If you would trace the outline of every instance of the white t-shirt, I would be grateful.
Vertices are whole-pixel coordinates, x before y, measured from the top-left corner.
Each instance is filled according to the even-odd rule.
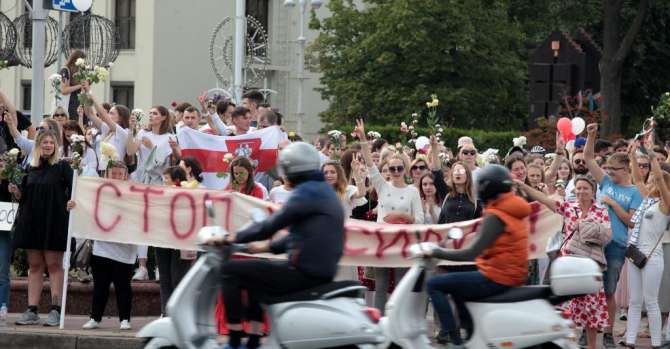
[[[110,129],[106,123],[102,123],[101,128],[100,140],[109,143],[114,146],[120,158],[119,160],[123,160],[126,154],[129,132],[127,129],[123,129],[120,125],[116,124],[116,128],[113,135],[109,135]],[[107,164],[100,163],[98,167],[99,170],[106,170]]]
[[[171,149],[168,142],[172,134],[168,133],[163,134],[159,135],[153,133],[152,131],[140,130],[137,135],[136,139],[140,144],[138,152],[138,166],[145,163],[150,154],[152,149],[147,147],[142,143],[142,139],[146,137],[150,140],[154,147],[157,147],[156,153],[157,159],[161,162],[168,156],[171,154]]]
[[[269,201],[276,204],[280,205],[284,205],[288,200],[292,192],[292,191],[286,189],[284,185],[282,185],[271,189],[271,190],[269,194]]]
[[[137,245],[124,244],[120,243],[115,243],[103,241],[94,241],[93,246],[92,254],[96,256],[107,258],[111,259],[115,261],[127,264],[134,264],[137,256]]]
[[[375,165],[368,168],[368,175],[373,186],[378,194],[378,202],[377,211],[378,213],[377,222],[384,222],[384,217],[391,211],[406,213],[414,217],[414,221],[417,225],[423,223],[424,219],[423,207],[418,189],[413,185],[408,185],[403,188],[394,187],[390,182],[386,182]]]
[[[352,198],[358,193],[358,188],[352,185],[348,185],[344,194],[343,207],[345,214],[345,218],[351,217],[353,208],[363,205],[367,204],[367,199],[364,197],[356,198]]]
[[[85,153],[81,160],[80,167],[84,169],[85,170],[91,170],[95,171],[99,168],[98,163],[98,159],[96,155],[96,153],[94,149],[89,147],[86,147]]]

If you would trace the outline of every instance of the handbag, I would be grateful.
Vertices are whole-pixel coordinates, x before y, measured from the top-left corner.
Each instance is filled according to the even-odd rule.
[[[93,240],[87,239],[77,248],[73,257],[74,261],[74,266],[79,269],[86,270],[90,265],[92,254],[93,244]]]
[[[643,269],[651,256],[664,236],[662,233],[653,248],[648,255],[646,255],[640,251],[636,245],[631,244],[627,246],[625,256],[630,262],[640,269]]]

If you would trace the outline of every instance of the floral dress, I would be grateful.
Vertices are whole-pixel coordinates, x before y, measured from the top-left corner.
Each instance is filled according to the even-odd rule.
[[[573,299],[563,305],[572,315],[572,319],[576,325],[583,328],[602,329],[608,327],[608,316],[606,298],[603,287],[597,293],[591,294]],[[607,209],[594,202],[591,207],[585,218],[582,218],[582,213],[579,204],[576,200],[556,201],[557,213],[564,217],[564,226],[563,231],[564,239],[568,239],[578,228],[578,221],[584,219],[591,219],[598,223],[604,224],[609,227],[610,223],[607,211]],[[567,243],[564,243],[560,251],[560,255],[568,255],[572,254],[567,247]]]

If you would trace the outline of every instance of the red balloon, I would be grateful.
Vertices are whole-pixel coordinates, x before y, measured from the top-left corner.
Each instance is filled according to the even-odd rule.
[[[558,120],[557,124],[557,128],[560,133],[564,136],[564,138],[568,135],[572,133],[572,123],[570,119],[563,117]]]

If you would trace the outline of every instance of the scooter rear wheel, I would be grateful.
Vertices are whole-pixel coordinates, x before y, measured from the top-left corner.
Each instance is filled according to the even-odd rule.
[[[156,344],[155,339],[156,338],[147,338],[144,342],[142,348],[145,349],[179,349],[175,346],[161,346]]]

